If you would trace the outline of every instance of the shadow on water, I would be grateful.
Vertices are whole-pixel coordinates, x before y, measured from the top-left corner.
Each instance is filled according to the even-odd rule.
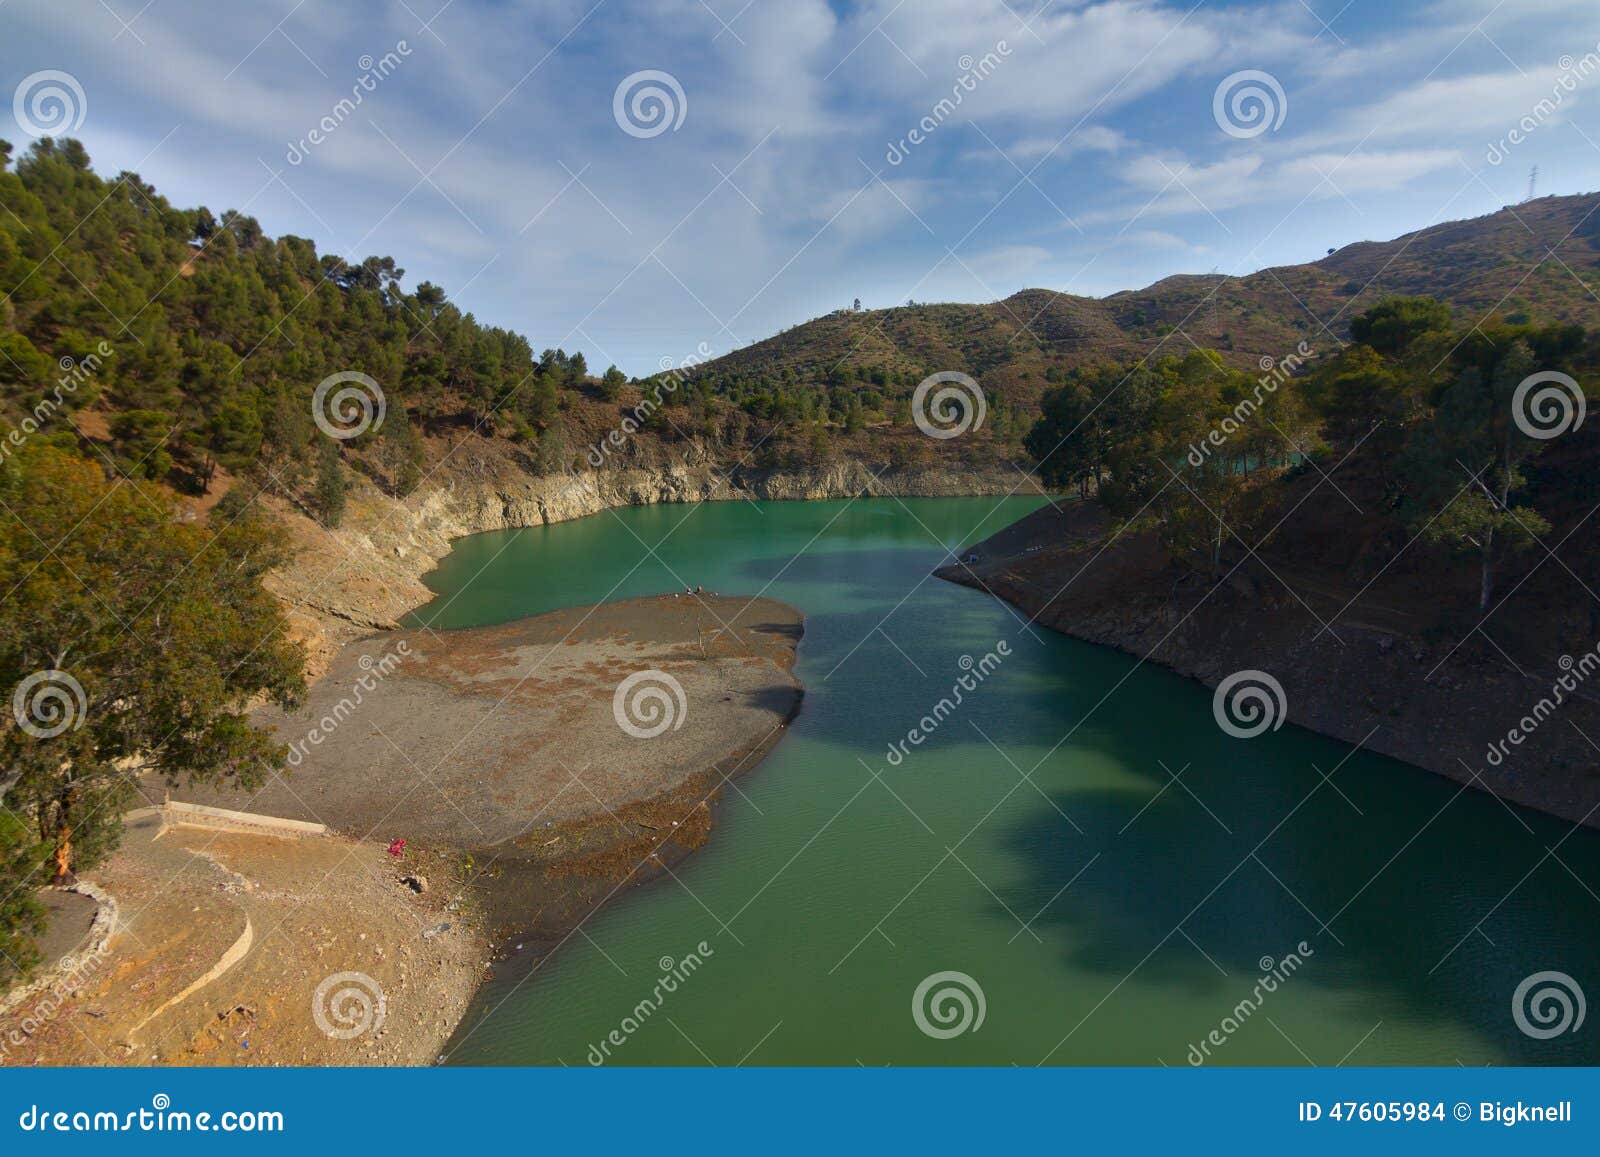
[[[745,696],[751,705],[780,718],[788,714],[796,702],[796,692],[790,687],[780,684],[771,684]]]
[[[1000,843],[1020,869],[1021,881],[974,900],[999,928],[1023,922],[1058,948],[1065,976],[1098,975],[1108,993],[1130,976],[1191,995],[1196,1016],[1186,1039],[1197,1040],[1249,991],[1269,963],[1310,946],[1294,984],[1359,1008],[1368,1021],[1440,1029],[1514,1064],[1600,1063],[1600,1038],[1592,1028],[1539,1040],[1522,1032],[1512,1014],[1512,995],[1523,978],[1549,969],[1592,980],[1600,953],[1600,834],[1448,783],[1432,773],[1293,727],[1253,740],[1232,739],[1215,726],[1210,696],[1191,681],[1123,654],[1045,633],[1038,639],[1010,617],[999,622],[1019,684],[1000,669],[992,685],[968,697],[923,751],[957,763],[1032,778],[1022,808],[1000,814]],[[932,708],[959,672],[950,659],[992,649],[997,635],[951,619],[932,647],[923,640],[858,641],[884,618],[881,608],[831,612],[819,627],[814,668],[832,669],[856,646],[875,650],[844,663],[827,693],[927,705],[904,714],[833,713],[829,739],[875,752],[867,758],[914,801],[920,751],[895,772],[885,767],[885,739]],[[921,698],[883,695],[883,664],[914,661],[925,666],[924,678],[907,677]],[[1362,1046],[1388,1062],[1441,1063],[1441,1056],[1378,1039]],[[1333,1063],[1358,1037],[1332,1052],[1309,1044],[1318,1063]],[[1085,768],[1119,768],[1119,782],[1107,785]],[[929,602],[972,595],[942,585]]]
[[[1130,975],[1201,998],[1188,1040],[1197,1040],[1256,984],[1263,961],[1278,962],[1304,941],[1312,951],[1290,984],[1366,1001],[1373,1025],[1384,1019],[1460,1029],[1516,1064],[1593,1064],[1600,1060],[1600,1036],[1587,1029],[1541,1041],[1522,1033],[1512,1015],[1512,993],[1526,976],[1549,969],[1589,978],[1600,955],[1600,922],[1593,918],[1600,877],[1600,834],[1466,790],[1445,792],[1430,773],[1293,728],[1253,740],[1232,740],[1202,718],[1209,703],[1193,696],[1156,696],[1172,710],[1159,729],[1176,738],[1171,756],[1145,771],[1145,791],[1072,786],[1076,766],[1091,756],[1140,768],[1150,761],[1150,721],[1139,711],[1108,702],[1103,716],[1040,767],[1048,798],[1006,827],[1004,844],[1022,866],[1022,882],[1002,891],[990,914],[997,920],[1038,913],[1030,927],[1056,944],[1065,969],[1103,976],[1108,991]],[[1440,1064],[1438,1055],[1389,1056],[1385,1060]],[[1340,1059],[1308,1041],[1318,1064]],[[1177,680],[1171,673],[1150,671],[1140,678]],[[1071,831],[1056,809],[1068,814],[1083,832]]]

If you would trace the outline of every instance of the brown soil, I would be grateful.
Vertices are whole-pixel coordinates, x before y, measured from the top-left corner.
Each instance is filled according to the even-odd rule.
[[[1461,570],[1443,574],[1420,552],[1389,566],[1328,556],[1329,545],[1349,538],[1329,531],[1342,497],[1323,488],[1256,558],[1227,560],[1221,583],[1173,566],[1151,532],[1115,536],[1098,504],[1069,501],[1043,508],[973,548],[977,561],[940,569],[939,578],[989,591],[1064,634],[1123,650],[1212,686],[1242,668],[1268,671],[1285,687],[1290,722],[1394,757],[1521,804],[1571,820],[1600,827],[1600,749],[1600,686],[1583,686],[1496,767],[1485,757],[1551,690],[1563,652],[1575,656],[1595,643],[1555,611],[1566,577],[1553,565],[1518,588],[1512,605],[1488,618],[1458,606]],[[1369,501],[1355,479],[1338,479],[1360,502]],[[1534,623],[1548,628],[1540,639],[1529,636]]]
[[[542,846],[554,824],[595,819],[627,804],[650,799],[717,764],[750,751],[792,714],[801,692],[790,670],[801,627],[799,612],[773,601],[665,596],[571,609],[487,628],[435,631],[424,628],[374,635],[346,646],[294,716],[264,709],[256,718],[291,747],[288,770],[252,794],[232,789],[174,789],[173,798],[315,822],[356,838],[401,839],[482,852]],[[638,672],[659,672],[682,687],[682,710],[672,702],[673,725],[653,738],[637,738],[619,726],[614,699],[619,683]],[[652,676],[639,686],[667,685]]]
[[[556,942],[602,900],[705,843],[725,781],[754,767],[783,734],[803,694],[792,670],[803,619],[795,609],[768,599],[667,595],[571,609],[484,629],[392,631],[347,645],[293,718],[268,710],[257,716],[292,747],[290,770],[253,793],[210,789],[174,790],[173,799],[317,822],[356,839],[408,840],[408,850],[443,851],[470,865],[471,880],[496,928]],[[682,690],[682,709],[672,700],[674,725],[647,739],[628,734],[617,721],[616,691],[625,678],[646,671],[669,676]],[[648,728],[654,719],[628,714],[631,723]],[[651,675],[640,687],[665,686],[671,686]]]
[[[93,1065],[426,1064],[435,1060],[484,973],[489,951],[470,894],[454,882],[454,865],[444,860],[393,859],[381,847],[332,836],[302,838],[163,824],[158,812],[147,810],[130,821],[122,847],[94,876],[118,900],[118,921],[104,952],[90,957],[74,978],[27,998],[0,1020],[0,1061],[22,1065]],[[354,984],[383,999],[383,1016],[347,1038],[328,1035],[314,1013],[319,984],[338,973],[359,973],[363,979],[333,983],[320,1000],[325,1022],[336,1032],[362,1026],[357,1006],[336,994]],[[429,883],[421,895],[400,881],[401,876],[421,873]]]
[[[81,950],[89,935],[94,917],[100,906],[91,898],[81,893],[54,888],[43,890],[39,897],[48,912],[48,925],[45,933],[36,940],[41,960],[53,961]]]

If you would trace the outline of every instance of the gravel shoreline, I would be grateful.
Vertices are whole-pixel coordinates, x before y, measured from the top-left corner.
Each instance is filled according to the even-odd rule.
[[[44,1001],[26,1000],[0,1023],[17,1041],[0,1064],[432,1064],[444,1055],[501,945],[518,944],[518,967],[537,967],[610,897],[658,876],[708,841],[726,782],[757,767],[798,711],[804,691],[792,672],[804,617],[779,601],[677,593],[569,609],[481,629],[385,631],[344,645],[294,715],[264,709],[255,718],[290,745],[290,766],[255,792],[146,784],[147,803],[177,801],[327,825],[327,834],[303,836],[161,824],[158,812],[134,813],[124,846],[92,876],[121,904],[116,930],[90,976]],[[350,975],[370,997],[367,1019],[351,1037],[330,1033],[314,1014],[350,982],[322,991],[329,978]]]

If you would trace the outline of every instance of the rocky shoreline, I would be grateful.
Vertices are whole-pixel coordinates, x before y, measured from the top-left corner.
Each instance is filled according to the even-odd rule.
[[[862,496],[941,497],[1043,493],[1031,478],[1003,464],[979,470],[957,464],[914,468],[873,468],[856,461],[839,461],[823,467],[793,470],[726,469],[714,456],[691,453],[661,463],[573,473],[534,475],[521,468],[502,441],[484,439],[482,445],[441,460],[423,487],[407,498],[397,498],[364,481],[350,492],[347,513],[339,529],[327,530],[281,499],[268,500],[289,530],[295,559],[268,582],[285,605],[309,653],[308,674],[320,675],[338,647],[373,631],[395,629],[405,615],[433,598],[423,579],[450,550],[455,539],[472,534],[564,522],[624,506],[742,500],[764,501],[850,499]]]
[[[1213,687],[1238,670],[1269,671],[1285,689],[1290,723],[1392,757],[1501,798],[1582,825],[1600,827],[1600,765],[1600,697],[1582,688],[1545,713],[1561,670],[1531,672],[1497,658],[1421,637],[1395,609],[1301,583],[1294,595],[1256,565],[1241,565],[1215,586],[1174,571],[1150,534],[1130,534],[1108,544],[1104,515],[1092,504],[1068,502],[1044,507],[972,548],[967,563],[937,570],[938,577],[995,595],[1061,634],[1115,648]],[[1336,618],[1336,638],[1321,625]],[[1488,752],[1500,747],[1499,763]]]
[[[457,685],[430,711],[371,702],[373,671],[394,689],[428,684],[419,646],[440,660],[438,643],[475,632],[403,631],[399,620],[435,597],[422,580],[464,535],[572,520],[619,506],[747,499],[771,500],[1006,493],[1016,485],[1012,471],[870,469],[856,462],[795,471],[726,471],[711,457],[692,452],[668,462],[566,474],[531,475],[502,438],[440,456],[427,484],[404,500],[358,478],[340,528],[328,530],[283,496],[262,496],[288,534],[292,561],[268,580],[307,650],[311,699],[293,720],[270,711],[262,718],[290,741],[297,775],[254,794],[190,789],[174,793],[180,800],[303,820],[332,820],[332,845],[381,862],[383,841],[408,838],[405,860],[450,883],[453,931],[430,942],[440,967],[431,975],[420,958],[410,961],[421,983],[456,994],[435,1004],[436,1016],[374,1048],[346,1049],[288,1018],[300,1002],[280,997],[308,980],[269,961],[255,965],[282,1014],[273,1029],[252,1001],[250,1029],[232,1051],[216,1054],[217,1026],[174,1025],[191,1042],[163,1061],[206,1054],[208,1063],[258,1063],[276,1052],[280,1063],[430,1063],[443,1053],[490,955],[505,959],[514,935],[519,967],[535,968],[612,895],[660,876],[709,840],[725,783],[759,765],[799,709],[802,691],[791,672],[803,622],[798,612],[769,600],[638,600],[559,612],[481,632],[479,654],[442,657]],[[591,655],[588,671],[567,666],[555,690],[567,717],[537,719],[574,767],[597,736],[622,737],[610,715],[616,680],[645,660],[678,675],[695,702],[705,744],[673,748],[669,736],[642,746],[652,758],[611,759],[585,786],[586,803],[532,823],[539,800],[518,800],[527,831],[485,840],[483,831],[433,829],[435,818],[461,813],[451,796],[458,791],[479,796],[472,826],[488,824],[518,779],[505,755],[529,747],[528,734],[494,736],[504,750],[439,764],[470,769],[469,779],[410,811],[392,806],[414,756],[427,762],[425,737],[403,734],[407,721],[445,717],[480,692],[485,706],[529,674],[492,670],[496,658],[535,641],[500,637],[519,630],[559,634],[562,650],[633,647],[639,656]],[[118,983],[101,984],[69,1005],[94,1000],[93,1025],[124,1022],[139,1012],[124,979],[146,967],[131,959],[117,963]],[[715,672],[720,687],[754,675],[772,684],[741,720],[724,719],[726,689],[713,696],[686,667]],[[730,620],[753,612],[752,651],[727,642],[706,652],[696,616]],[[305,742],[319,718],[348,711],[351,689],[364,680],[368,697],[338,742]],[[68,1030],[63,1015],[33,1061],[92,1063],[69,1046],[89,1039]],[[115,878],[142,879],[142,840],[106,867]],[[373,928],[359,941],[410,953],[392,928]],[[546,803],[562,795],[545,767],[532,776]],[[605,768],[630,767],[643,774],[639,783],[606,778]],[[373,771],[385,751],[399,753],[394,767]],[[393,667],[386,659],[403,643],[411,653]],[[373,726],[400,738],[386,743]],[[506,717],[529,723],[521,708]],[[151,803],[166,791],[152,784]]]

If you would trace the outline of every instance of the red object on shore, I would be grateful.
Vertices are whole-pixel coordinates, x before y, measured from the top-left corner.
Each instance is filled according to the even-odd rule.
[[[387,850],[389,854],[398,858],[403,856],[404,849],[407,842],[404,838],[397,838],[389,844]]]

